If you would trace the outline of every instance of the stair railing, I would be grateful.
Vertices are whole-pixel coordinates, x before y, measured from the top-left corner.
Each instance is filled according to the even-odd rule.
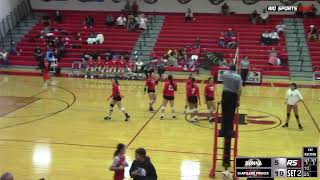
[[[304,71],[303,70],[303,64],[304,60],[303,56],[300,56],[300,62],[301,60],[300,67],[300,72]]]

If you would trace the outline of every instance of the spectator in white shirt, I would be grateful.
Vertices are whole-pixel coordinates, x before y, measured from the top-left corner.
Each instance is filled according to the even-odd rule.
[[[298,104],[299,102],[303,102],[303,98],[301,94],[297,88],[297,84],[295,83],[291,83],[290,86],[290,90],[289,88],[286,94],[285,100],[285,104],[287,104],[287,112],[286,123],[281,127],[287,128],[289,125],[289,121],[292,108],[293,109],[299,129],[302,130],[303,130],[303,128],[300,121],[298,111]]]
[[[260,23],[262,24],[266,24],[267,21],[269,17],[269,15],[266,10],[265,8],[260,15]]]
[[[146,26],[147,19],[145,15],[143,14],[142,13],[139,19],[139,29],[142,30],[146,30],[147,28],[147,24]]]
[[[122,15],[118,17],[117,20],[117,25],[120,26],[126,26],[126,23],[127,19],[123,16],[125,15]]]
[[[285,24],[284,26],[283,22],[281,22],[277,25],[276,25],[275,29],[276,27],[276,32],[279,34],[284,32],[285,28]]]
[[[191,9],[189,7],[187,11],[185,14],[185,22],[192,21],[193,17],[193,13]]]
[[[265,32],[261,34],[261,44],[266,45],[270,45],[271,43],[271,39],[269,31],[265,31]]]
[[[271,37],[271,44],[277,44],[279,42],[280,38],[277,32],[273,31],[270,31],[272,32],[268,35]]]

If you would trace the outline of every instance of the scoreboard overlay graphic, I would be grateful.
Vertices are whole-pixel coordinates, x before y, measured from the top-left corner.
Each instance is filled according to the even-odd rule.
[[[291,177],[291,178],[298,177],[318,177],[318,147],[303,147],[302,157],[278,157],[268,158],[264,157],[258,158],[260,157],[237,157],[235,162],[236,166],[235,172],[237,177],[246,177],[252,179],[252,180],[257,179],[266,179],[264,180],[275,178],[284,177],[282,178]]]

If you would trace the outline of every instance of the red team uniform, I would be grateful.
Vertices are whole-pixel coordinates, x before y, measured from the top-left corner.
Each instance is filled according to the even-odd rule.
[[[174,100],[174,93],[177,89],[177,85],[174,81],[171,85],[171,82],[170,81],[166,81],[164,85],[163,94],[164,99],[169,100]]]
[[[123,69],[124,70],[126,66],[126,62],[122,60],[120,60],[117,65],[118,70],[119,69]]]
[[[113,99],[113,100],[117,101],[121,101],[121,97],[120,90],[119,86],[115,83],[113,83],[112,86],[112,95],[111,95]]]
[[[96,66],[97,68],[101,68],[102,67],[104,63],[103,64],[103,60],[97,60],[96,62]]]
[[[118,61],[116,60],[111,60],[110,63],[110,68],[112,68],[113,70],[117,70],[116,69],[118,65]]]
[[[95,65],[95,61],[92,59],[87,61],[88,68],[93,68]]]
[[[199,92],[199,88],[195,83],[192,88],[192,85],[187,86],[186,92],[189,104],[190,103],[196,103],[198,102]]]
[[[49,72],[49,66],[48,68],[49,64],[47,63],[45,63],[45,67],[43,71],[43,78],[44,82],[48,81],[50,77]]]
[[[207,84],[205,87],[205,91],[204,91],[206,99],[206,101],[213,101],[214,99],[214,85]]]
[[[151,77],[152,78],[148,78],[146,81],[145,87],[146,85],[148,89],[147,90],[148,94],[150,92],[155,92],[155,87],[157,83],[157,80],[156,79]]]

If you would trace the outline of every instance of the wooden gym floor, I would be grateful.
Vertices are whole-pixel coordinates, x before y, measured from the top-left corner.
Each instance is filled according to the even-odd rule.
[[[144,147],[156,167],[160,180],[207,180],[212,161],[213,133],[213,125],[205,121],[194,124],[187,122],[181,114],[184,106],[184,83],[179,83],[175,102],[178,115],[178,120],[168,118],[163,121],[159,121],[159,112],[151,113],[147,112],[147,96],[143,91],[144,82],[134,81],[120,81],[121,89],[124,96],[123,104],[133,118],[128,122],[124,122],[124,116],[115,108],[112,121],[103,121],[109,106],[106,100],[111,88],[109,80],[90,80],[71,78],[56,78],[57,86],[44,88],[41,77],[7,76],[0,76],[0,172],[11,171],[17,180],[35,180],[43,177],[47,179],[58,180],[70,179],[75,180],[99,180],[112,179],[112,172],[108,171],[116,144],[121,142],[128,145],[127,159],[130,163],[134,157],[134,150],[139,147]],[[240,125],[239,150],[239,156],[270,156],[281,157],[292,156],[301,157],[302,146],[319,146],[319,131],[304,106],[300,104],[300,115],[305,131],[299,131],[293,115],[288,129],[281,128],[280,124],[284,122],[285,115],[284,94],[288,88],[248,86],[244,88],[241,100],[240,113],[247,114],[247,125]],[[319,126],[320,89],[314,89],[300,88],[306,104],[314,118],[315,123]],[[221,90],[221,85],[217,85],[216,99],[220,100]],[[161,102],[161,94],[158,92],[157,110]],[[204,112],[206,106],[202,105],[199,111]],[[157,87],[157,91],[161,92],[162,84]],[[220,161],[217,170],[222,170]],[[219,172],[216,179],[221,179]]]

